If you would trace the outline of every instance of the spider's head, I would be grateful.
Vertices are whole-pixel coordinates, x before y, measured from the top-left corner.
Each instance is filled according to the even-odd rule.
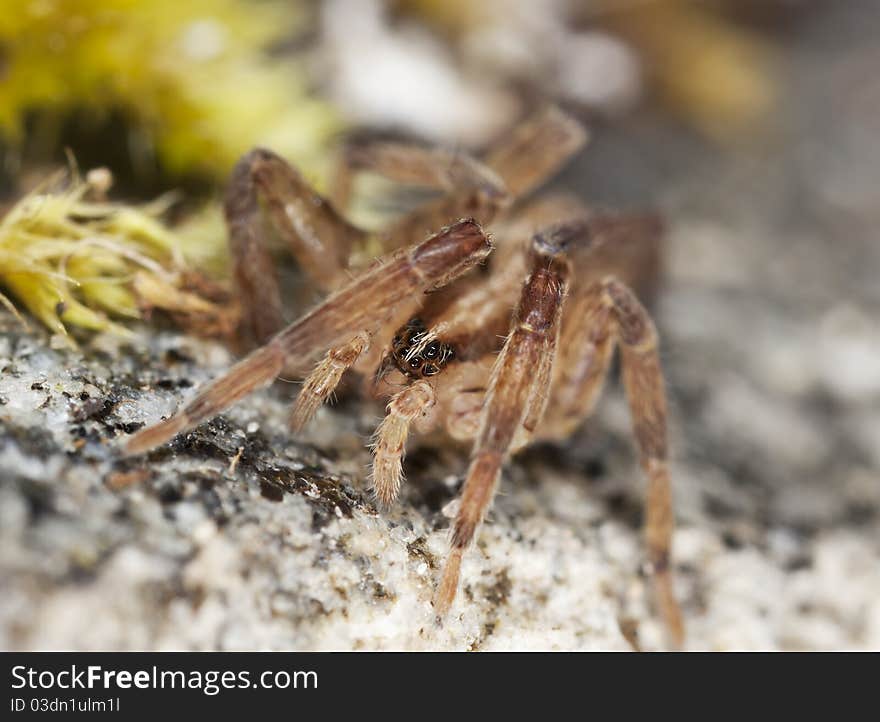
[[[452,346],[444,342],[428,331],[421,319],[414,318],[396,333],[392,343],[391,355],[397,368],[406,376],[417,379],[430,377],[439,374],[450,360],[455,359],[455,352]]]

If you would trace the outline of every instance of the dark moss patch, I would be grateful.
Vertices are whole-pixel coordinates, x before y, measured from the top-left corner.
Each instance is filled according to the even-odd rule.
[[[154,387],[166,390],[171,390],[185,388],[189,388],[193,386],[193,382],[187,378],[161,378],[153,383]]]
[[[586,476],[591,479],[597,479],[605,477],[607,474],[607,465],[605,461],[598,457],[587,459],[582,466],[583,471]]]
[[[371,573],[367,572],[362,580],[360,584],[361,589],[366,593],[370,595],[376,600],[389,601],[393,602],[396,598],[394,594],[382,584],[376,581]]]
[[[862,527],[872,524],[876,519],[878,515],[878,508],[862,503],[850,503],[845,510],[845,516],[847,524],[856,527]]]
[[[111,410],[104,399],[98,398],[91,398],[85,392],[80,396],[82,403],[76,406],[73,410],[71,417],[73,421],[81,423],[88,420],[99,418],[107,414]]]
[[[182,456],[218,461],[230,466],[234,459],[235,476],[243,481],[256,482],[264,499],[279,503],[287,493],[305,496],[313,508],[312,530],[318,531],[340,515],[344,518],[352,518],[354,508],[370,508],[361,495],[346,485],[328,477],[323,465],[327,458],[323,451],[307,445],[296,445],[295,451],[297,460],[305,461],[307,465],[296,470],[279,462],[282,458],[261,430],[245,434],[224,416],[219,416],[189,432],[176,438],[168,445],[150,452],[149,459],[154,463]]]
[[[170,456],[182,455],[205,459],[212,459],[227,462],[236,455],[244,440],[224,416],[218,416],[190,432],[177,437],[168,445],[150,453],[151,458],[166,458]],[[243,454],[241,461],[246,461]]]

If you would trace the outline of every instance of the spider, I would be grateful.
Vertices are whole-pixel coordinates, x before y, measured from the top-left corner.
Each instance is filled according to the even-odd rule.
[[[438,428],[454,441],[474,443],[451,538],[451,546],[433,602],[439,619],[447,613],[456,595],[462,558],[490,506],[505,462],[532,440],[565,440],[591,414],[617,348],[641,464],[647,478],[645,539],[658,607],[673,645],[681,644],[684,628],[672,584],[670,557],[673,516],[667,456],[666,402],[654,324],[631,288],[644,288],[655,274],[661,226],[653,214],[618,214],[590,209],[569,196],[552,195],[528,201],[529,195],[587,142],[586,129],[556,107],[547,108],[525,121],[479,156],[404,143],[373,140],[348,143],[341,154],[333,194],[323,198],[285,161],[266,149],[254,149],[240,160],[233,171],[224,203],[244,332],[260,345],[171,417],[132,436],[125,447],[128,454],[143,453],[192,428],[285,373],[306,376],[291,416],[291,429],[300,431],[349,371],[365,396],[387,400],[387,412],[372,441],[372,485],[379,503],[390,506],[399,494],[406,441],[412,430],[423,434]],[[432,189],[435,196],[381,231],[368,233],[345,219],[354,176],[368,170],[397,182]],[[279,231],[307,276],[327,297],[293,323],[284,328],[278,282],[266,244],[266,219]],[[359,268],[352,260],[378,246],[383,256]]]

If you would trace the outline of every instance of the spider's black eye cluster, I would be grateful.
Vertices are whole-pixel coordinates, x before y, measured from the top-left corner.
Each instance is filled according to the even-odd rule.
[[[426,344],[417,354],[413,354],[414,349],[422,344],[428,329],[421,319],[413,318],[394,336],[392,343],[392,355],[396,365],[401,372],[412,378],[423,378],[437,375],[449,361],[453,359],[455,355],[453,348],[449,345],[435,339]]]

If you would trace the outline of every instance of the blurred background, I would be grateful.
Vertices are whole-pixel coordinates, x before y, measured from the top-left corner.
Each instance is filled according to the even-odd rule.
[[[662,285],[653,306],[661,330],[673,412],[683,596],[703,646],[807,648],[880,647],[880,242],[880,3],[862,0],[192,0],[0,0],[0,293],[9,313],[71,342],[87,340],[78,329],[125,331],[127,323],[163,307],[187,328],[229,332],[219,309],[226,301],[225,235],[219,209],[220,191],[235,160],[254,145],[266,145],[296,163],[319,188],[325,188],[336,144],[350,130],[369,131],[477,150],[536,107],[555,101],[591,127],[591,144],[553,183],[600,207],[660,209],[668,224]],[[550,460],[538,450],[526,455],[526,466],[556,465],[592,477],[593,491],[624,517],[640,507],[638,490],[616,484],[608,470],[632,464],[627,413],[617,393],[601,405],[600,422],[574,438],[567,461]],[[100,260],[71,264],[71,247],[97,235],[103,239]]]
[[[238,156],[257,143],[269,145],[307,166],[320,160],[326,142],[348,125],[392,130],[451,145],[480,146],[504,130],[536,104],[556,100],[598,123],[613,125],[651,111],[724,145],[768,130],[786,87],[780,55],[801,27],[836,4],[805,0],[700,0],[553,0],[537,4],[523,1],[341,0],[229,0],[174,3],[169,0],[49,0],[3,3],[3,115],[5,188],[20,186],[23,173],[46,163],[65,163],[61,148],[72,147],[83,165],[106,165],[139,192],[175,183],[220,181]]]

